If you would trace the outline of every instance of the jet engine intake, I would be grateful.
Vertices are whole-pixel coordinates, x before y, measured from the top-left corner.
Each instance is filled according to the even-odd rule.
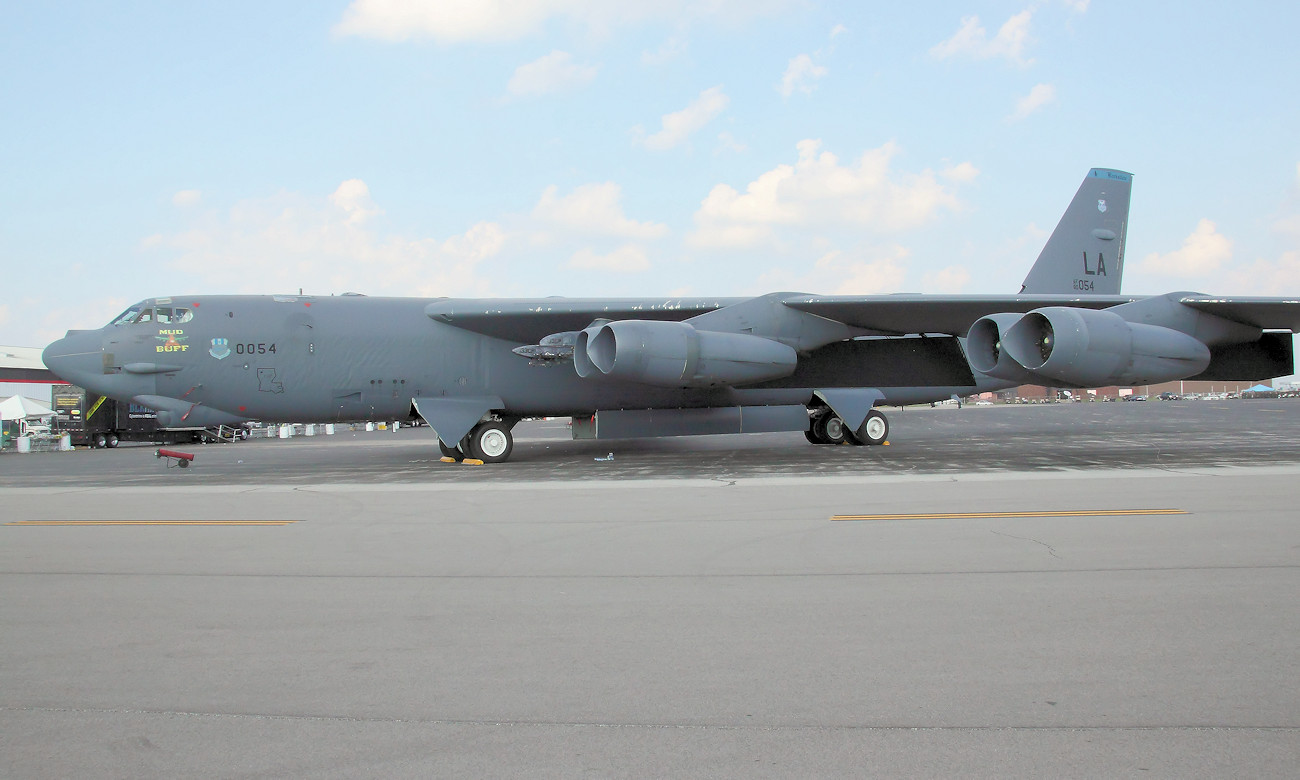
[[[796,351],[790,346],[766,338],[746,334],[698,330],[686,322],[638,320],[622,320],[587,328],[578,334],[574,350],[575,371],[583,378],[603,376],[662,387],[698,387],[746,385],[789,376],[794,372],[798,359]]]
[[[968,331],[966,342],[967,359],[973,369],[994,378],[1026,384],[1038,384],[1041,380],[1018,363],[1006,353],[1002,343],[1005,333],[1020,321],[1024,315],[1017,313],[999,313],[983,317],[976,321]]]
[[[1000,351],[1045,383],[1089,387],[1120,385],[1151,384],[1193,376],[1204,370],[1210,361],[1210,350],[1203,342],[1182,332],[1161,326],[1129,322],[1111,311],[1063,307],[1045,307],[1027,313],[1001,334]],[[984,346],[986,328],[980,328],[978,347]],[[989,353],[974,349],[980,361],[985,361]]]

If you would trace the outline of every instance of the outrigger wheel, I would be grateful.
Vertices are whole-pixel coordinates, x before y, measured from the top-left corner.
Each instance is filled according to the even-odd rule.
[[[866,445],[880,445],[887,441],[889,428],[888,421],[884,414],[873,408],[868,413],[861,426],[848,437],[853,444]]]
[[[500,421],[488,421],[476,426],[461,443],[460,449],[466,452],[468,456],[489,463],[498,463],[506,461],[512,452],[513,440],[509,425]]]

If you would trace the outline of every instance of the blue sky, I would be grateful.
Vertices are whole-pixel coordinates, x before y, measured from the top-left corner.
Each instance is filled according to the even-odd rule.
[[[1223,294],[1300,295],[1300,62],[1293,42],[1300,6],[1284,3],[953,2],[899,3],[762,0],[519,0],[513,3],[359,0],[355,2],[9,4],[0,14],[0,259],[7,287],[0,301],[0,343],[39,347],[71,328],[98,327],[135,300],[151,296],[230,292],[458,296],[745,295],[788,289],[824,293],[1013,293],[1089,167],[1113,167],[1135,173],[1124,291],[1151,294],[1186,289]]]

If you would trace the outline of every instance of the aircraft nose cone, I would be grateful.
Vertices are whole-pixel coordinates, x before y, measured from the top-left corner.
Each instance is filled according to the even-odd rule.
[[[102,340],[98,331],[69,331],[65,338],[56,341],[47,346],[42,354],[42,360],[46,367],[59,378],[76,385],[85,386],[85,377],[102,374]]]

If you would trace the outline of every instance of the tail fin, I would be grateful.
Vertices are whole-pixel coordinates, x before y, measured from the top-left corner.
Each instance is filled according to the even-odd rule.
[[[1087,175],[1024,281],[1020,293],[1025,294],[1079,294],[1118,295],[1120,291],[1132,180],[1132,173],[1094,167]]]

